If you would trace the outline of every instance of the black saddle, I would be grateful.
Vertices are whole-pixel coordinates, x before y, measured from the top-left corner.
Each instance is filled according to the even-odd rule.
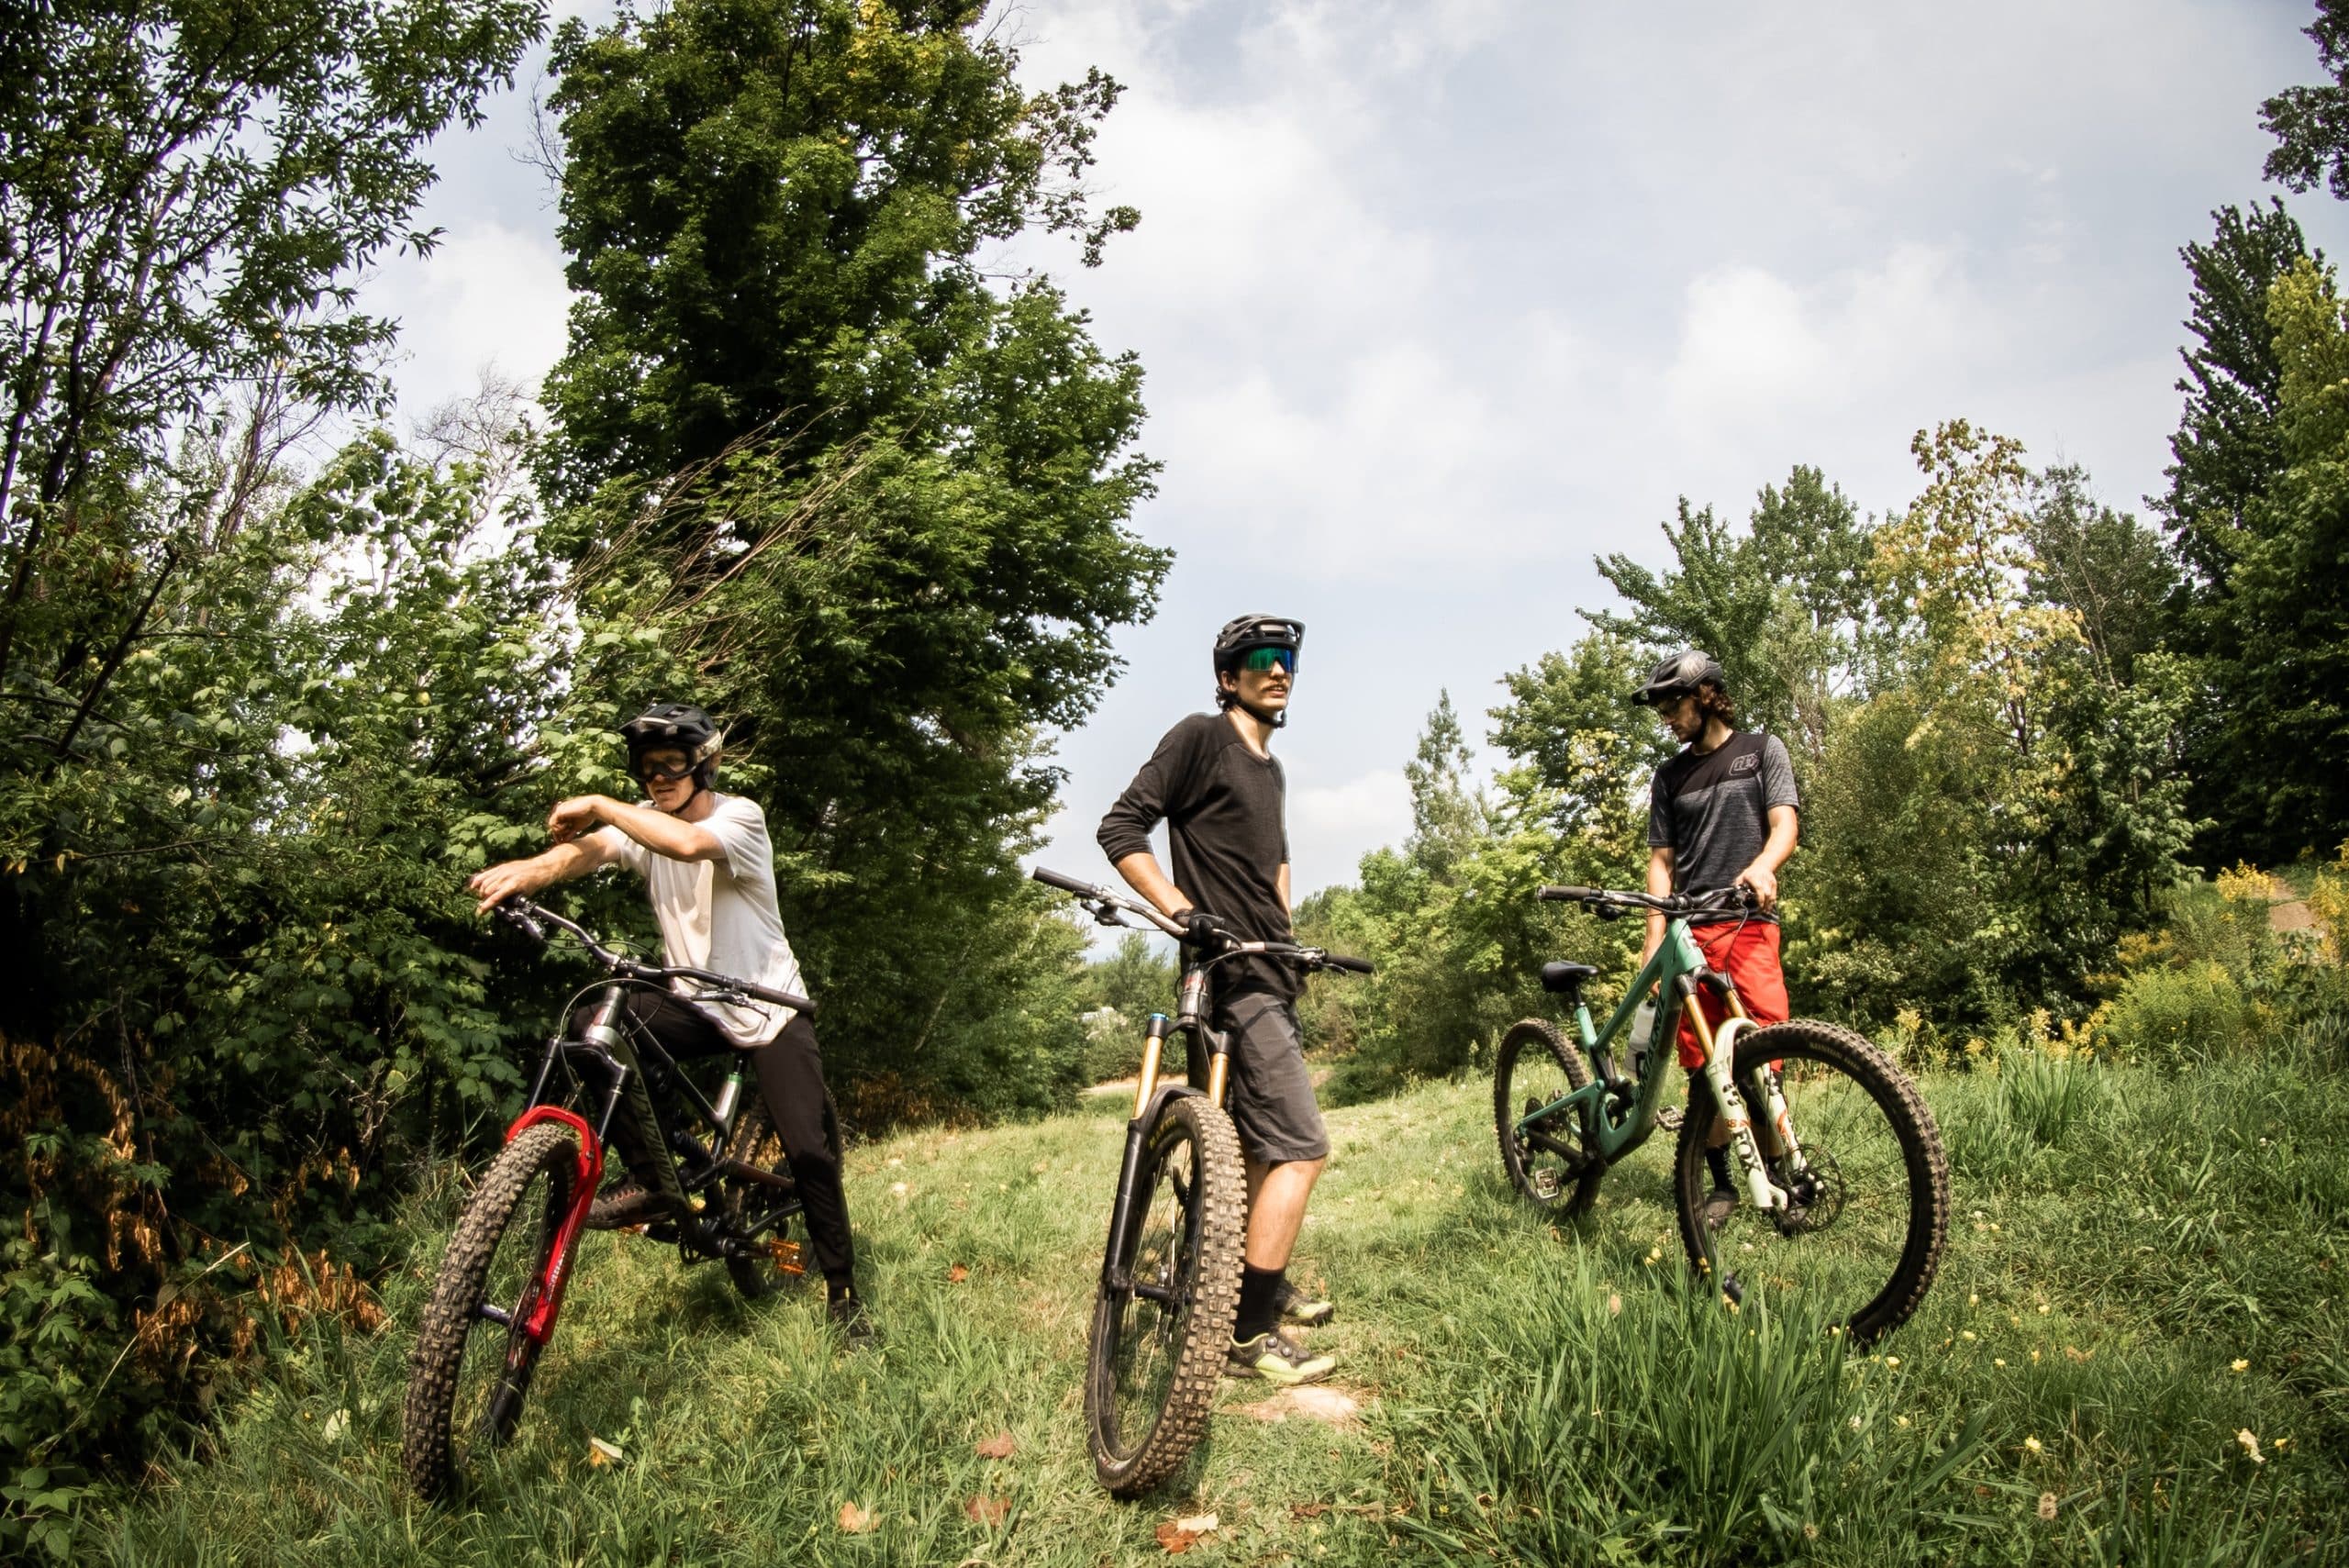
[[[1584,982],[1598,973],[1597,966],[1560,961],[1545,963],[1541,970],[1541,983],[1545,991],[1576,996]]]

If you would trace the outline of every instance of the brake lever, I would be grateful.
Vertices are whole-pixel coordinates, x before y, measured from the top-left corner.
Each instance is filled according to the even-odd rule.
[[[1589,906],[1594,917],[1599,920],[1611,921],[1622,918],[1626,912],[1621,906],[1606,904],[1596,904]]]

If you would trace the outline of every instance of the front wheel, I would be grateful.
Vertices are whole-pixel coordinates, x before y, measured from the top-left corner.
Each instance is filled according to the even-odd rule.
[[[549,1123],[529,1128],[505,1147],[487,1169],[452,1234],[419,1329],[403,1415],[403,1467],[417,1494],[429,1500],[444,1496],[466,1470],[513,1435],[542,1346],[521,1331],[574,1197],[579,1137],[569,1126]]]
[[[1500,1044],[1496,1062],[1495,1121],[1501,1159],[1509,1182],[1528,1199],[1570,1217],[1584,1214],[1594,1202],[1606,1168],[1584,1145],[1580,1106],[1538,1114],[1593,1080],[1583,1052],[1570,1045],[1547,1020],[1530,1018],[1511,1027]]]
[[[1710,1195],[1705,1150],[1721,1118],[1709,1091],[1693,1092],[1675,1154],[1675,1186],[1681,1234],[1689,1261],[1733,1300],[1798,1300],[1863,1343],[1898,1326],[1914,1312],[1934,1277],[1944,1240],[1949,1205],[1947,1163],[1936,1124],[1911,1080],[1872,1044],[1848,1029],[1817,1021],[1800,1020],[1740,1032],[1732,1069],[1774,1185],[1788,1196],[1787,1207],[1765,1212],[1753,1204],[1733,1151],[1728,1159],[1737,1188],[1734,1206]],[[1775,1083],[1785,1098],[1784,1126],[1771,1127],[1767,1095]]]
[[[1182,1463],[1204,1430],[1228,1354],[1241,1280],[1246,1194],[1237,1135],[1228,1116],[1199,1095],[1183,1095],[1168,1101],[1145,1137],[1130,1224],[1110,1252],[1120,1284],[1102,1283],[1092,1329],[1085,1402],[1097,1478],[1115,1496],[1132,1496],[1157,1484]]]

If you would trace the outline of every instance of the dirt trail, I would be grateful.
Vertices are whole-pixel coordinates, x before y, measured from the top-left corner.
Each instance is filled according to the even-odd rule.
[[[2278,933],[2311,929],[2314,925],[2314,917],[2307,902],[2285,880],[2271,873],[2268,880],[2271,893],[2268,907],[2268,924],[2271,931]]]

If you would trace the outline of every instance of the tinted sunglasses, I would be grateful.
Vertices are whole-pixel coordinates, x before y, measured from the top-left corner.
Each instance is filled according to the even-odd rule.
[[[673,783],[689,777],[695,771],[696,764],[689,760],[666,767],[655,766],[648,762],[636,763],[632,771],[634,776],[640,784]]]
[[[1241,662],[1241,667],[1248,672],[1263,673],[1276,667],[1286,673],[1294,673],[1297,661],[1295,650],[1276,647],[1261,647],[1246,652]]]

